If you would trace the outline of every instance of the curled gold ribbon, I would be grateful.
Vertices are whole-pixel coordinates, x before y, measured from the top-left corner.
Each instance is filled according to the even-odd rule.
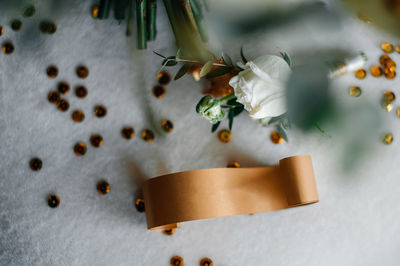
[[[223,168],[195,170],[164,175],[147,180],[143,186],[147,223],[149,230],[158,230],[174,228],[181,222],[218,217],[265,212],[299,206],[318,202],[318,196],[312,164],[311,157],[306,155],[283,158],[277,166],[249,168]]]

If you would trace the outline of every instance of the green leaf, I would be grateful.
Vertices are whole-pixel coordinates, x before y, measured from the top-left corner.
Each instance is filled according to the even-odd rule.
[[[213,133],[217,130],[221,122],[217,122],[216,124],[213,124],[211,131]]]
[[[286,61],[289,66],[291,66],[291,60],[289,56],[286,52],[280,52],[281,55],[285,61]]]
[[[187,63],[183,65],[178,71],[174,78],[174,80],[177,80],[183,76],[188,72],[192,65],[192,63]]]
[[[279,116],[273,117],[268,121],[268,125],[271,125],[276,123],[281,122],[282,118],[283,120],[287,114],[285,113]]]
[[[177,51],[176,56],[176,58],[177,60],[181,58],[181,49],[180,47]]]
[[[210,72],[207,76],[209,78],[214,78],[220,76],[222,76],[230,72],[232,68],[228,67],[225,67],[221,66],[217,68]]]
[[[231,131],[232,129],[234,117],[235,116],[234,113],[234,109],[231,109],[229,112],[228,119],[229,117],[229,130]]]
[[[277,131],[283,138],[286,142],[288,142],[288,138],[286,133],[284,129],[280,126],[277,126],[276,131],[277,129]]]
[[[244,64],[246,64],[248,61],[245,57],[243,53],[243,47],[241,47],[240,52],[241,59]]]
[[[225,62],[228,66],[233,66],[232,60],[229,55],[223,52],[222,51],[222,56]]]
[[[165,59],[167,58],[163,55],[155,51],[152,52],[159,56]]]
[[[239,115],[244,110],[244,106],[242,104],[241,106],[233,108],[232,111],[233,109],[234,115],[235,117]]]
[[[211,70],[213,65],[213,61],[211,60],[207,62],[206,62],[200,71],[199,75],[200,77],[201,78],[208,74]]]
[[[171,57],[167,57],[162,63],[163,66],[174,66],[178,64],[179,63],[175,60],[175,56],[169,56]]]

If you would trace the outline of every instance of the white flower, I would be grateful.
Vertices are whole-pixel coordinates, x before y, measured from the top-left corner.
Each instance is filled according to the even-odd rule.
[[[196,112],[208,120],[213,124],[215,124],[221,121],[225,116],[225,111],[221,108],[220,104],[220,100],[214,100],[211,96],[207,95],[202,98],[199,102],[196,107]]]
[[[285,60],[278,56],[272,55],[266,55],[257,58],[252,61],[248,61],[245,66],[245,69],[232,78],[229,83],[233,88],[238,102],[242,103],[252,118],[258,119],[278,116],[286,112],[286,91],[285,84],[291,73],[291,69]]]

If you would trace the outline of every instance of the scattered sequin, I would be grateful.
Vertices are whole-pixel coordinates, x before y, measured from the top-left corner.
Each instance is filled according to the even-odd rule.
[[[108,182],[104,180],[102,180],[98,182],[96,188],[97,186],[97,190],[98,194],[103,195],[109,193],[110,189],[110,186]]]
[[[162,231],[163,233],[164,234],[170,236],[168,235],[173,235],[175,231],[175,228],[169,228],[171,229],[166,229]]]
[[[74,110],[72,114],[71,117],[72,115],[72,120],[77,123],[82,122],[84,120],[85,116],[84,112],[81,110],[75,110],[75,112]]]
[[[383,143],[386,144],[391,144],[393,140],[393,135],[390,133],[385,133],[387,134],[383,134],[382,139]]]
[[[160,85],[157,85],[153,87],[153,93],[155,97],[160,98],[164,97],[166,92],[165,93],[165,89],[164,87]]]
[[[12,30],[17,31],[18,31],[22,29],[22,25],[23,25],[21,21],[17,19],[16,19],[11,22],[11,26]]]
[[[58,110],[64,112],[68,110],[70,106],[70,105],[68,101],[64,99],[60,99],[58,103],[57,104]]]
[[[58,74],[58,68],[56,66],[52,65],[50,66],[48,66],[46,70],[46,72],[49,78],[56,78]]]
[[[68,94],[68,93],[70,90],[70,85],[66,82],[60,82],[59,84],[58,82],[58,87],[57,87],[59,92],[62,94]]]
[[[382,66],[386,66],[387,62],[391,60],[391,58],[387,55],[382,55],[379,60]]]
[[[161,122],[161,126],[164,131],[168,133],[172,132],[173,130],[173,125],[171,121],[167,120],[162,120]]]
[[[354,97],[359,97],[361,94],[361,88],[357,86],[352,86],[349,91],[349,94]]]
[[[145,204],[144,199],[139,198],[135,200],[135,206],[138,212],[144,212],[145,210]]]
[[[133,128],[129,126],[124,126],[126,127],[122,128],[121,133],[122,137],[126,139],[132,139],[134,137],[135,133],[134,129]]]
[[[270,134],[270,139],[272,143],[277,144],[279,144],[283,142],[284,140],[283,138],[278,132],[274,131]]]
[[[385,77],[388,79],[392,79],[396,77],[396,72],[394,71],[389,70],[391,69],[385,69],[384,72]]]
[[[85,98],[87,96],[88,92],[87,88],[83,86],[77,86],[75,89],[75,93],[78,98]]]
[[[48,205],[49,207],[54,208],[58,207],[60,203],[60,199],[57,195],[53,194],[52,194],[50,195],[49,195],[47,199]]]
[[[89,73],[89,71],[87,67],[82,65],[81,65],[76,68],[76,73],[79,78],[83,79],[87,77],[88,77]]]
[[[363,69],[359,69],[355,71],[355,77],[359,79],[364,79],[366,76],[366,71]]]
[[[1,37],[4,33],[4,29],[1,25],[0,27],[0,35]]]
[[[384,94],[384,100],[385,102],[389,102],[389,103],[395,100],[395,94],[391,91],[385,91]]]
[[[381,49],[386,53],[391,53],[393,51],[393,47],[391,43],[385,42],[381,44]]]
[[[211,259],[209,258],[203,258],[202,260],[201,258],[200,265],[201,266],[213,266],[213,263]]]
[[[153,141],[155,137],[153,131],[148,129],[144,129],[141,134],[142,139],[146,141],[147,142],[151,142]]]
[[[219,131],[218,136],[219,140],[222,142],[226,143],[230,141],[232,137],[232,135],[230,131],[225,129],[226,130],[223,130]]]
[[[48,99],[50,103],[55,104],[56,104],[60,101],[61,97],[60,99],[60,93],[57,91],[50,91],[48,95]]]
[[[400,45],[397,45],[395,48],[396,52],[399,53],[400,53]]]
[[[53,34],[55,33],[57,29],[57,25],[53,22],[51,21],[42,21],[39,25],[40,32],[42,32],[44,34]]]
[[[170,261],[170,265],[173,266],[184,266],[183,258],[179,256],[175,256],[171,258]]]
[[[240,168],[240,164],[239,163],[235,161],[232,161],[228,163],[227,166],[229,168]]]
[[[103,140],[102,136],[98,134],[95,134],[90,137],[90,142],[92,146],[98,148],[96,147],[101,147],[103,144]]]
[[[392,103],[384,101],[382,101],[382,106],[385,110],[389,112],[391,111],[393,107]]]
[[[11,42],[7,41],[8,42],[4,42],[2,46],[2,50],[4,54],[11,54],[14,50],[14,46]]]
[[[74,147],[74,151],[77,157],[78,156],[82,156],[86,153],[87,149],[86,145],[82,142],[77,142],[79,143],[76,143]]]
[[[32,5],[27,5],[23,10],[23,16],[26,17],[31,17],[35,14],[35,10],[36,11],[34,6]]]
[[[107,112],[107,110],[105,106],[101,105],[97,105],[96,107],[95,105],[94,112],[94,113],[97,117],[102,118],[102,117],[106,116]]]
[[[100,7],[96,5],[92,7],[91,14],[93,18],[98,18],[99,8]]]
[[[381,72],[383,72],[381,68],[378,66],[372,66],[370,69],[370,71],[372,75],[372,76],[376,77],[380,77],[383,73]]]
[[[159,84],[164,85],[170,84],[169,83],[171,79],[170,74],[167,72],[164,71],[157,74],[157,79],[159,83]]]
[[[397,111],[397,115],[400,119],[400,108],[398,108]]]
[[[31,169],[34,171],[39,171],[42,167],[43,163],[41,159],[39,158],[35,158],[31,159],[29,164]]]

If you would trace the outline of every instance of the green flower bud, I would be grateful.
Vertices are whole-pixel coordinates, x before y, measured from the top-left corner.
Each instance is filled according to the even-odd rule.
[[[225,116],[225,111],[221,108],[219,100],[214,100],[211,96],[207,95],[202,98],[199,102],[196,107],[196,112],[208,120],[213,124],[215,124],[221,121]]]

